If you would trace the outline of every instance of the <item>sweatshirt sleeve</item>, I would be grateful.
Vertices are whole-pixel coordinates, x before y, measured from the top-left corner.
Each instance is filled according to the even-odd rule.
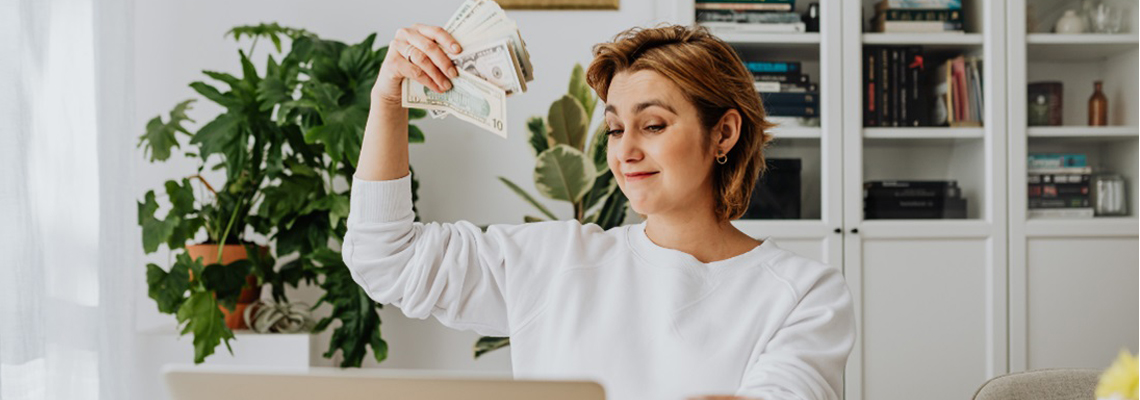
[[[793,287],[803,291],[802,296],[780,328],[771,338],[760,353],[751,360],[744,373],[741,386],[736,395],[767,400],[837,400],[841,398],[844,371],[848,357],[854,345],[856,330],[852,299],[845,280],[839,270],[823,265],[822,274],[815,274],[802,282],[793,282]]]
[[[420,319],[434,316],[444,325],[455,329],[470,330],[489,336],[508,336],[510,331],[509,289],[506,267],[508,254],[519,245],[514,242],[520,233],[518,227],[493,226],[486,232],[466,221],[448,224],[414,222],[411,197],[411,179],[409,175],[399,179],[384,181],[354,180],[350,198],[350,209],[342,254],[354,280],[378,303],[395,305],[408,317]]]

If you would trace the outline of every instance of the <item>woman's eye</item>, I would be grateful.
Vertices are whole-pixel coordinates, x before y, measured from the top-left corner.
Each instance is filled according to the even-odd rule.
[[[614,129],[616,130],[610,130],[606,131],[606,135],[609,136],[616,136],[621,134],[622,130],[618,130]]]
[[[651,126],[648,126],[646,129],[650,131],[658,131],[663,130],[665,126],[663,125],[655,125]]]

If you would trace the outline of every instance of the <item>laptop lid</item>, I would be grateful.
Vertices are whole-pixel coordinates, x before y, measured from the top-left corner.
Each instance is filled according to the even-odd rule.
[[[306,369],[261,367],[203,365],[167,365],[162,372],[171,398],[175,400],[242,400],[259,399],[292,400],[332,399],[343,400],[528,400],[533,399],[562,400],[604,400],[604,389],[599,383],[583,381],[514,380],[510,375],[487,373],[374,369],[343,369],[324,367],[311,367]]]

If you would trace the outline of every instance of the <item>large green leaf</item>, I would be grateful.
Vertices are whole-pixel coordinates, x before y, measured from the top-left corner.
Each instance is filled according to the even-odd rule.
[[[202,273],[203,284],[206,289],[216,294],[217,302],[232,311],[243,287],[246,283],[246,278],[252,271],[253,263],[247,259],[241,259],[226,265],[215,263],[205,266]]]
[[[539,202],[528,194],[528,193],[511,181],[503,177],[499,177],[499,180],[505,184],[514,192],[545,215],[552,220],[556,220],[558,219],[555,215]]]
[[[551,133],[551,147],[558,144],[568,145],[579,151],[583,150],[588,128],[588,118],[580,102],[571,95],[565,95],[553,103],[549,109],[548,117]]]
[[[228,109],[240,109],[244,104],[234,95],[230,93],[223,94],[217,89],[203,82],[197,81],[199,82],[192,82],[190,85],[194,90],[208,99]]]
[[[170,111],[168,121],[164,123],[159,115],[147,122],[146,131],[141,137],[137,147],[144,147],[144,154],[148,154],[150,162],[167,160],[171,154],[171,148],[180,147],[175,134],[179,131],[190,136],[190,132],[181,125],[184,121],[194,122],[186,113],[194,99],[189,99],[178,104]]]
[[[387,358],[388,345],[382,338],[378,310],[381,306],[368,297],[365,291],[352,279],[350,271],[343,263],[339,254],[325,248],[313,252],[310,256],[320,267],[326,278],[320,285],[325,293],[312,308],[315,309],[326,302],[333,307],[331,314],[318,322],[314,332],[320,332],[328,328],[333,321],[339,320],[342,324],[334,329],[329,348],[323,357],[330,358],[339,350],[343,355],[340,367],[360,367],[370,345],[375,359],[379,363]]]
[[[205,358],[214,353],[215,348],[223,341],[232,355],[232,349],[228,341],[234,338],[233,334],[225,324],[223,315],[211,293],[202,291],[194,293],[182,304],[177,313],[177,320],[183,327],[182,334],[193,333],[194,359],[195,364],[204,362]]]
[[[155,197],[154,191],[148,191],[143,202],[138,203],[138,222],[142,229],[142,239],[144,252],[148,254],[156,251],[160,244],[168,242],[177,227],[181,221],[181,217],[176,215],[171,215],[163,220],[158,219],[153,216],[158,207]]]
[[[595,169],[591,161],[580,151],[567,145],[560,144],[545,151],[538,156],[534,174],[535,183],[538,190],[543,195],[552,199],[578,203],[590,189],[596,176]]]
[[[593,160],[598,173],[601,174],[609,170],[607,159],[608,138],[606,134],[608,128],[604,122],[598,125],[593,134],[589,146],[588,157]]]
[[[190,143],[200,146],[199,157],[204,161],[211,155],[217,153],[223,153],[239,145],[239,141],[242,119],[241,115],[233,112],[229,112],[219,116],[201,128],[194,136]]]
[[[189,289],[189,270],[187,265],[177,261],[168,273],[157,265],[152,263],[147,265],[148,296],[156,301],[159,312],[170,314],[176,313],[186,298],[185,292]]]
[[[530,132],[530,137],[529,141],[533,151],[533,155],[537,157],[537,156],[550,147],[548,136],[550,133],[542,116],[534,116],[527,120],[528,131]]]
[[[576,63],[572,71],[571,78],[569,84],[568,93],[572,96],[579,100],[583,108],[588,119],[592,117],[596,104],[597,100],[592,90],[588,85],[586,81],[584,69],[581,65]]]
[[[474,347],[474,357],[477,358],[484,354],[497,349],[509,346],[510,342],[509,337],[481,337],[476,343]]]

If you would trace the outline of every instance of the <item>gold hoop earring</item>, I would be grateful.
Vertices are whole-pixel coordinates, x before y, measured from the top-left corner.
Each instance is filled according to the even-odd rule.
[[[722,153],[723,154],[719,154],[716,158],[717,163],[723,165],[727,163],[727,155]]]

